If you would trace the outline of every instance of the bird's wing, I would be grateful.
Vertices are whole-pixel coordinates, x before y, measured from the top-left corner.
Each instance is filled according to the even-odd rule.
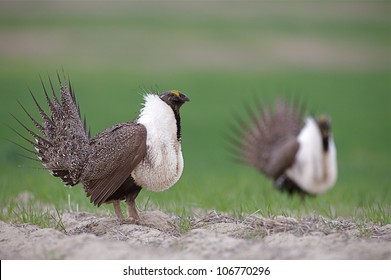
[[[146,154],[146,141],[147,133],[146,129],[143,125],[132,122],[127,122],[115,126],[99,134],[90,141],[91,153],[82,178],[83,183],[88,196],[90,196],[91,202],[98,206],[105,202],[123,183],[130,176],[134,168],[139,164]]]
[[[248,112],[250,120],[247,124],[244,120],[240,120],[241,129],[235,131],[234,144],[234,149],[236,154],[241,162],[255,168],[267,176],[275,179],[279,177],[283,172],[287,168],[293,163],[299,144],[296,138],[300,131],[302,126],[303,110],[297,103],[291,103],[280,99],[276,99],[275,106],[258,106],[255,111],[248,108]]]

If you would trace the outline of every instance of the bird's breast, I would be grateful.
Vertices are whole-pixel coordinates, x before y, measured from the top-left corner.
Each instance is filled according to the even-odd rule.
[[[288,169],[286,171],[287,176],[292,180],[303,190],[312,194],[319,194],[324,192],[333,187],[337,179],[337,166],[336,149],[333,141],[331,139],[328,152],[324,152],[321,143],[320,137],[315,138],[304,139],[299,139],[301,145],[297,154],[293,165]]]
[[[178,181],[183,171],[183,160],[180,141],[176,138],[178,129],[175,115],[171,107],[169,106],[158,97],[154,96],[150,96],[144,107],[138,120],[138,122],[146,127],[147,133],[146,146],[147,144],[147,152],[143,159],[132,172],[131,174],[136,183],[141,186],[152,191],[162,191],[167,189]]]
[[[176,143],[155,143],[147,148],[147,153],[145,157],[133,171],[132,176],[137,184],[149,190],[159,192],[168,189],[178,181],[182,173],[184,165],[180,142],[176,141]]]

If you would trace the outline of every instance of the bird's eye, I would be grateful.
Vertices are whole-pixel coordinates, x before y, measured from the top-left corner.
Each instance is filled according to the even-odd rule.
[[[174,95],[172,99],[173,102],[178,103],[181,101],[179,97],[179,96]]]

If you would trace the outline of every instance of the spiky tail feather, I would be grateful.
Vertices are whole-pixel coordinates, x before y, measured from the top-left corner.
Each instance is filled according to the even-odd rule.
[[[242,164],[250,166],[258,170],[268,177],[276,179],[280,174],[281,168],[276,168],[273,161],[280,158],[279,154],[284,155],[282,149],[289,148],[299,133],[302,126],[302,121],[305,108],[303,104],[298,100],[287,100],[280,97],[277,97],[274,103],[266,102],[262,105],[259,100],[255,100],[255,106],[245,105],[247,119],[237,115],[235,121],[236,125],[231,125],[232,136],[227,137],[230,144],[230,150],[235,160]]]
[[[85,164],[88,159],[89,142],[89,133],[86,128],[86,120],[82,121],[79,107],[76,101],[75,95],[68,78],[65,85],[62,83],[58,73],[57,73],[60,89],[60,100],[56,95],[53,84],[49,77],[49,81],[52,94],[51,99],[41,77],[41,81],[47,105],[50,113],[48,115],[41,107],[31,90],[29,91],[42,119],[42,124],[35,120],[22,104],[19,102],[20,106],[27,115],[41,135],[38,134],[29,128],[13,115],[12,115],[21,126],[35,139],[35,143],[22,135],[12,128],[17,134],[35,148],[35,152],[26,148],[19,144],[14,143],[27,151],[37,156],[39,160],[50,173],[56,177],[60,177],[65,184],[73,186],[79,182]]]

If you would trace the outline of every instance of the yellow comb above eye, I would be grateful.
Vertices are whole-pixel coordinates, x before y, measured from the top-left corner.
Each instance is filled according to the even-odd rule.
[[[329,121],[329,117],[328,119],[327,115],[320,115],[318,119],[320,120],[318,121],[324,122],[328,122]]]
[[[178,90],[171,90],[170,93],[178,97],[180,96],[180,94]]]

